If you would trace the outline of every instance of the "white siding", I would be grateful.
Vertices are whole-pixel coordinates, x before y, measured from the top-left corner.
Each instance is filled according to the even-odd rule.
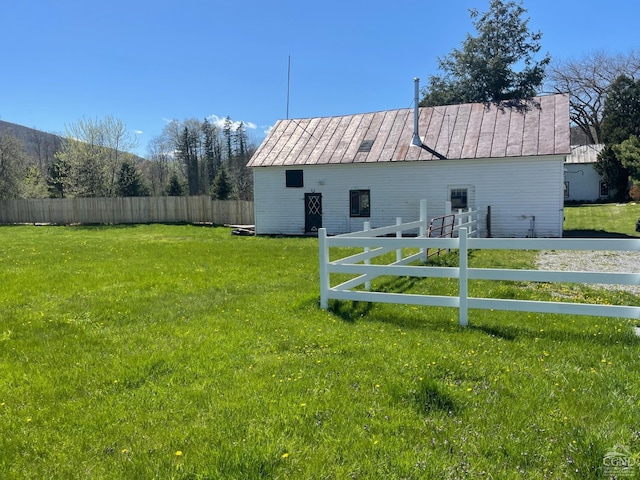
[[[304,170],[304,188],[285,188],[285,167],[254,167],[254,190],[256,234],[304,235],[304,194],[312,192],[323,193],[323,225],[331,235],[362,229],[363,222],[369,220],[373,228],[393,224],[397,216],[409,221],[419,219],[419,201],[427,198],[429,217],[443,215],[450,188],[469,188],[469,205],[479,209],[484,220],[488,205],[492,211],[492,235],[496,237],[526,237],[532,225],[538,237],[558,237],[562,235],[563,175],[563,156],[474,160],[447,160],[441,161],[336,165],[332,164],[295,167]],[[368,189],[371,193],[371,218],[352,218],[349,214],[349,190]],[[481,230],[486,234],[484,223]]]
[[[600,194],[600,184],[602,177],[596,172],[594,167],[595,163],[585,163],[581,164],[575,163],[565,164],[565,182],[568,182],[569,190],[569,196],[564,199],[574,201],[597,201],[601,199]],[[611,191],[610,196],[615,192]]]

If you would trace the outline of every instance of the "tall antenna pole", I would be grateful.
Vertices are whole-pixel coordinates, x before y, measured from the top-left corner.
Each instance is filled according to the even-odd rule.
[[[289,117],[289,107],[290,87],[290,79],[291,61],[291,57],[289,54],[288,61],[288,71],[287,86],[287,90],[286,111],[286,118],[288,121]]]

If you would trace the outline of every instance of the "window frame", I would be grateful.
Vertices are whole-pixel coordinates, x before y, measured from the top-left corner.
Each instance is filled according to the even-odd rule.
[[[349,212],[351,218],[370,218],[371,214],[371,198],[370,189],[353,189],[349,191]],[[357,200],[357,205],[354,204],[354,200]],[[366,200],[364,203],[363,200],[366,196]]]
[[[610,196],[610,189],[608,185],[603,181],[599,181],[599,194],[600,198],[609,198]],[[606,194],[603,194],[603,191],[606,191]]]
[[[454,210],[469,210],[469,187],[451,187],[449,190],[449,200],[451,203],[451,209]],[[454,203],[454,192],[464,192],[464,206],[459,206]]]
[[[300,169],[286,169],[285,172],[285,184],[286,188],[304,188],[304,170]]]

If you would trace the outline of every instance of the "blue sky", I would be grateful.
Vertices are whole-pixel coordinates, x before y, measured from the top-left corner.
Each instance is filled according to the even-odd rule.
[[[421,77],[423,86],[430,75],[437,74],[437,58],[460,46],[467,33],[473,32],[468,9],[488,10],[488,0],[367,0],[325,0],[321,2],[289,1],[151,0],[0,0],[0,119],[64,135],[65,127],[83,118],[101,118],[111,115],[122,120],[139,141],[137,152],[144,155],[148,141],[160,133],[168,120],[231,118],[245,123],[250,136],[259,144],[269,127],[287,115],[287,68],[291,58],[289,117],[296,118],[340,115],[409,107],[413,104],[413,77]],[[525,0],[530,29],[543,31],[542,48],[556,60],[576,59],[600,49],[612,53],[626,53],[640,47],[637,23],[640,10],[639,0],[615,0],[608,2],[589,0]]]

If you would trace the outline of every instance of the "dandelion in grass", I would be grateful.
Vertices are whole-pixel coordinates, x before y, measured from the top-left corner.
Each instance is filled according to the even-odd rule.
[[[281,458],[285,459],[289,457],[289,453],[286,453],[286,452],[282,454],[281,457]]]
[[[179,457],[183,455],[183,452],[179,450],[175,452],[175,454],[178,458]]]

